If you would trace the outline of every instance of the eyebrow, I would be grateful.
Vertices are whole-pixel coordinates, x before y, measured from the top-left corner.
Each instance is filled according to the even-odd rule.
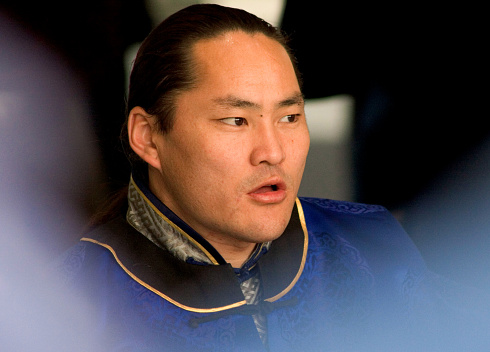
[[[217,98],[212,100],[219,105],[226,107],[241,108],[250,108],[257,109],[261,108],[260,104],[250,101],[243,99],[233,95],[230,95],[223,98]],[[276,106],[280,108],[285,107],[296,105],[304,105],[304,97],[302,93],[298,92],[293,95],[292,96],[278,102]]]
[[[302,93],[299,92],[286,99],[279,102],[278,106],[281,107],[287,107],[295,105],[303,105],[304,103],[304,97]]]

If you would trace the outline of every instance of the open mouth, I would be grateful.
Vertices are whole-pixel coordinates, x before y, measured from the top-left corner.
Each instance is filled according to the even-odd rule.
[[[278,190],[279,189],[278,185],[274,184],[270,185],[266,185],[259,188],[255,191],[252,193],[261,193],[274,192]]]
[[[276,178],[265,182],[261,185],[251,192],[249,194],[254,200],[260,203],[267,204],[272,204],[281,203],[287,196],[286,185],[280,178]]]

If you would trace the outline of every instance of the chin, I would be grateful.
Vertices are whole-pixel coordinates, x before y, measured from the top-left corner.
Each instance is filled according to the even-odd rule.
[[[253,238],[250,239],[255,243],[259,243],[271,241],[275,240],[280,237],[283,233],[289,222],[289,217],[286,219],[278,220],[271,223],[270,219],[266,220],[263,222],[255,226],[250,226],[250,229],[256,229],[248,233],[253,233]]]

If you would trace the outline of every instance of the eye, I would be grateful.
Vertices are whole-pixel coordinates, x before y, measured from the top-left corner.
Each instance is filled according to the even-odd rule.
[[[298,121],[299,115],[300,114],[290,114],[292,115],[287,115],[281,118],[280,121],[281,122],[293,123],[297,121]]]
[[[247,125],[247,122],[245,118],[235,117],[229,117],[231,118],[226,118],[219,120],[222,122],[226,124],[237,126]]]

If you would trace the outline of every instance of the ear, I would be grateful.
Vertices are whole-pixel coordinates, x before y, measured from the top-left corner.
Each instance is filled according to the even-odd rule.
[[[143,160],[155,168],[159,170],[161,169],[161,165],[158,152],[157,147],[153,141],[153,135],[155,132],[155,124],[154,117],[150,115],[141,107],[137,106],[130,111],[128,118],[128,133],[129,143],[134,152]]]

